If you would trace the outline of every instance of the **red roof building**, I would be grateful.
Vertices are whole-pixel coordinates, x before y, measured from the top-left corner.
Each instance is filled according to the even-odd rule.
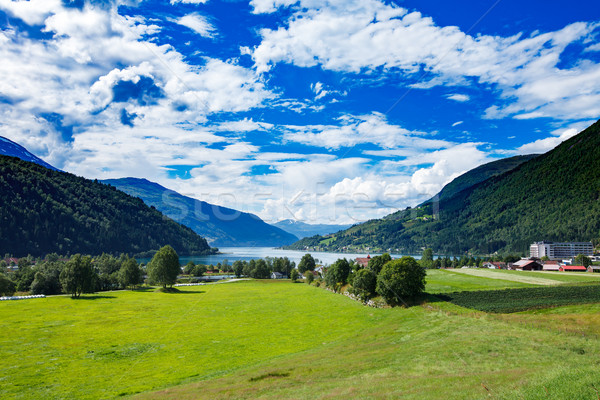
[[[567,272],[586,272],[587,270],[585,266],[578,266],[568,265],[564,265],[559,268],[560,271]]]
[[[355,259],[356,263],[360,265],[362,268],[366,268],[368,265],[370,259],[370,255],[366,255],[368,256],[365,258],[357,258]]]

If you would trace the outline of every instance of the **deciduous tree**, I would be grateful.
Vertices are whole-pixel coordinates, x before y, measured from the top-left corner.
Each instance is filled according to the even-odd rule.
[[[174,249],[170,246],[166,245],[159,250],[154,256],[147,267],[148,275],[151,283],[162,285],[165,290],[167,286],[171,286],[176,282],[177,276],[181,273],[181,269],[178,256]]]

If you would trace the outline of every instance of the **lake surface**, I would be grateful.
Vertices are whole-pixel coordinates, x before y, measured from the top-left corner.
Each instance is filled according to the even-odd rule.
[[[248,261],[254,259],[259,259],[269,257],[287,257],[297,265],[304,254],[309,253],[316,259],[318,264],[329,265],[341,258],[353,260],[358,257],[365,257],[369,254],[373,257],[381,254],[377,253],[340,253],[320,252],[313,252],[279,249],[267,247],[225,247],[219,249],[221,254],[202,256],[180,257],[180,263],[184,265],[191,261],[197,264],[215,265],[218,263],[223,263],[226,259],[229,265],[237,260]],[[392,254],[392,258],[399,258],[403,255]],[[148,262],[149,260],[137,260],[143,262]],[[413,256],[418,259],[421,256]]]

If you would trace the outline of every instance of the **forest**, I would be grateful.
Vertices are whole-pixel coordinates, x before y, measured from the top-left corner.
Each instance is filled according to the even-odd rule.
[[[204,254],[214,252],[205,240],[190,229],[166,217],[155,209],[144,204],[142,200],[128,195],[111,186],[63,172],[55,171],[12,157],[0,156],[0,254],[11,254],[17,258],[28,255],[39,256],[54,252],[67,255],[78,253],[97,255],[103,253],[118,254],[122,253],[137,254],[157,249],[166,244],[171,244],[178,253],[187,255]]]

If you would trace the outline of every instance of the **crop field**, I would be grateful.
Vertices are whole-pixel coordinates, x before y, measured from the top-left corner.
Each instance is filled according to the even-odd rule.
[[[600,325],[598,314],[600,303],[557,308],[514,314],[491,314],[470,311],[448,302],[434,302],[408,308],[372,309],[346,297],[311,286],[283,281],[243,281],[234,283],[181,288],[181,293],[159,293],[152,290],[109,292],[74,300],[66,296],[0,303],[2,337],[0,341],[0,399],[116,398],[229,399],[397,398],[418,399],[436,398],[455,399],[596,399]],[[471,287],[481,291],[486,284],[495,285],[482,278],[436,271],[428,285],[443,285],[443,277],[449,276],[448,287]],[[579,324],[586,320],[585,333],[565,330],[565,324]],[[461,284],[454,275],[468,279]]]
[[[558,306],[600,302],[600,284],[592,284],[583,285],[564,285],[549,287],[540,287],[483,291],[465,291],[440,295],[441,299],[463,307],[470,308],[486,312],[506,313]]]

